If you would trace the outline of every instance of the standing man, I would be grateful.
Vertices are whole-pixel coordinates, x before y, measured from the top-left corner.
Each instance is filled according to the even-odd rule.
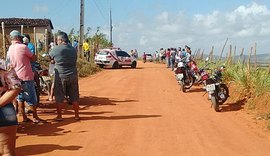
[[[31,120],[27,118],[27,117],[25,113],[25,106],[24,101],[25,103],[26,101],[30,108],[33,112],[33,121],[34,123],[38,123],[45,120],[42,120],[38,117],[37,112],[37,97],[35,87],[34,74],[32,70],[31,63],[29,62],[34,61],[36,61],[36,57],[35,54],[31,53],[28,47],[25,45],[21,43],[21,35],[17,30],[13,30],[10,34],[12,44],[9,49],[8,53],[8,57],[10,61],[10,63],[14,69],[20,80],[21,78],[22,82],[22,91],[19,95],[17,99],[18,100],[19,110],[22,114],[24,123]]]
[[[73,43],[73,47],[74,47],[77,53],[78,50],[78,41],[75,39]]]
[[[78,79],[76,63],[77,59],[77,56],[75,48],[68,44],[68,37],[66,33],[64,32],[59,32],[57,36],[57,45],[59,46],[55,46],[50,53],[51,59],[55,60],[55,85],[54,89],[55,95],[55,99],[57,106],[57,116],[55,120],[57,121],[61,121],[63,120],[62,115],[62,108],[64,104],[65,96],[65,95],[69,97],[69,99],[73,106],[75,113],[75,120],[80,120],[79,115],[79,92]]]
[[[170,68],[170,57],[171,49],[169,47],[166,52],[166,58],[167,68]]]
[[[39,77],[37,69],[38,63],[35,61],[31,61],[32,71],[33,69],[34,75],[34,79],[36,83],[36,85],[39,91],[39,93],[42,93],[42,89],[41,89]],[[29,48],[30,52],[36,55],[35,47],[33,43],[31,43],[30,36],[27,34],[25,34],[23,38],[23,43]],[[36,96],[40,96],[39,94]],[[39,99],[39,97],[37,98]],[[39,100],[37,101],[39,102]]]
[[[176,57],[176,49],[175,48],[171,48],[170,55],[170,63],[172,71],[174,70],[174,68]]]
[[[88,42],[88,39],[86,39],[83,44],[84,57],[86,57],[86,59],[89,63],[90,61],[90,46]]]

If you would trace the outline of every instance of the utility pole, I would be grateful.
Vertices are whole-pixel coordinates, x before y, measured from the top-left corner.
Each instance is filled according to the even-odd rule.
[[[82,53],[83,51],[82,47],[84,38],[84,0],[81,0],[80,3],[81,3],[80,6],[80,35],[79,44],[79,48],[78,53],[79,51],[79,57],[82,57]]]
[[[110,8],[110,42],[111,46],[113,46],[112,35],[112,28],[113,30],[112,22],[112,18],[111,9],[111,5]]]

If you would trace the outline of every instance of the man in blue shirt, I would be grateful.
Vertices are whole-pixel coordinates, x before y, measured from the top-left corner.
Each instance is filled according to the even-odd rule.
[[[78,48],[78,41],[75,39],[73,43],[73,46],[76,50],[77,52]]]

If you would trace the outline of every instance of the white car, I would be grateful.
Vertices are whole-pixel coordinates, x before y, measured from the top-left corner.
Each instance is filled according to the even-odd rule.
[[[104,68],[102,67],[108,66],[114,68],[118,68],[124,66],[131,66],[131,68],[136,68],[137,64],[137,62],[136,58],[132,57],[126,52],[119,49],[101,49],[96,53],[95,58],[95,64],[99,65],[99,67]]]
[[[146,54],[146,61],[152,62],[153,61],[153,57],[152,54]]]

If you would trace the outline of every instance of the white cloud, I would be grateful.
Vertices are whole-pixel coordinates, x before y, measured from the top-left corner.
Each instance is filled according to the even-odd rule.
[[[48,12],[48,6],[46,5],[36,5],[33,7],[33,11],[38,13],[41,12]]]
[[[239,15],[243,17],[246,17],[250,15],[269,15],[270,12],[269,11],[267,7],[263,5],[258,5],[258,4],[254,2],[249,6],[243,6],[243,5],[238,7],[233,13]]]
[[[141,44],[139,45],[145,46],[147,44],[148,40],[145,36],[142,36],[140,39],[139,43]]]
[[[157,19],[157,20],[161,22],[168,22],[169,16],[168,12],[163,12],[155,18]]]
[[[240,49],[244,48],[249,49],[256,41],[258,45],[257,53],[266,53],[270,47],[270,39],[266,38],[270,35],[270,10],[264,5],[260,5],[254,2],[248,5],[242,5],[229,12],[222,12],[217,10],[207,14],[197,14],[190,17],[183,12],[180,11],[174,15],[170,12],[162,12],[156,15],[155,18],[139,17],[132,17],[130,21],[121,23],[114,30],[114,42],[119,46],[128,51],[131,49],[138,49],[142,51],[154,51],[163,48],[183,46],[187,44],[191,46],[194,51],[198,48],[205,49],[205,52],[209,52],[213,45],[215,48],[215,53],[219,54],[226,39],[229,38],[229,44],[235,45]]]

